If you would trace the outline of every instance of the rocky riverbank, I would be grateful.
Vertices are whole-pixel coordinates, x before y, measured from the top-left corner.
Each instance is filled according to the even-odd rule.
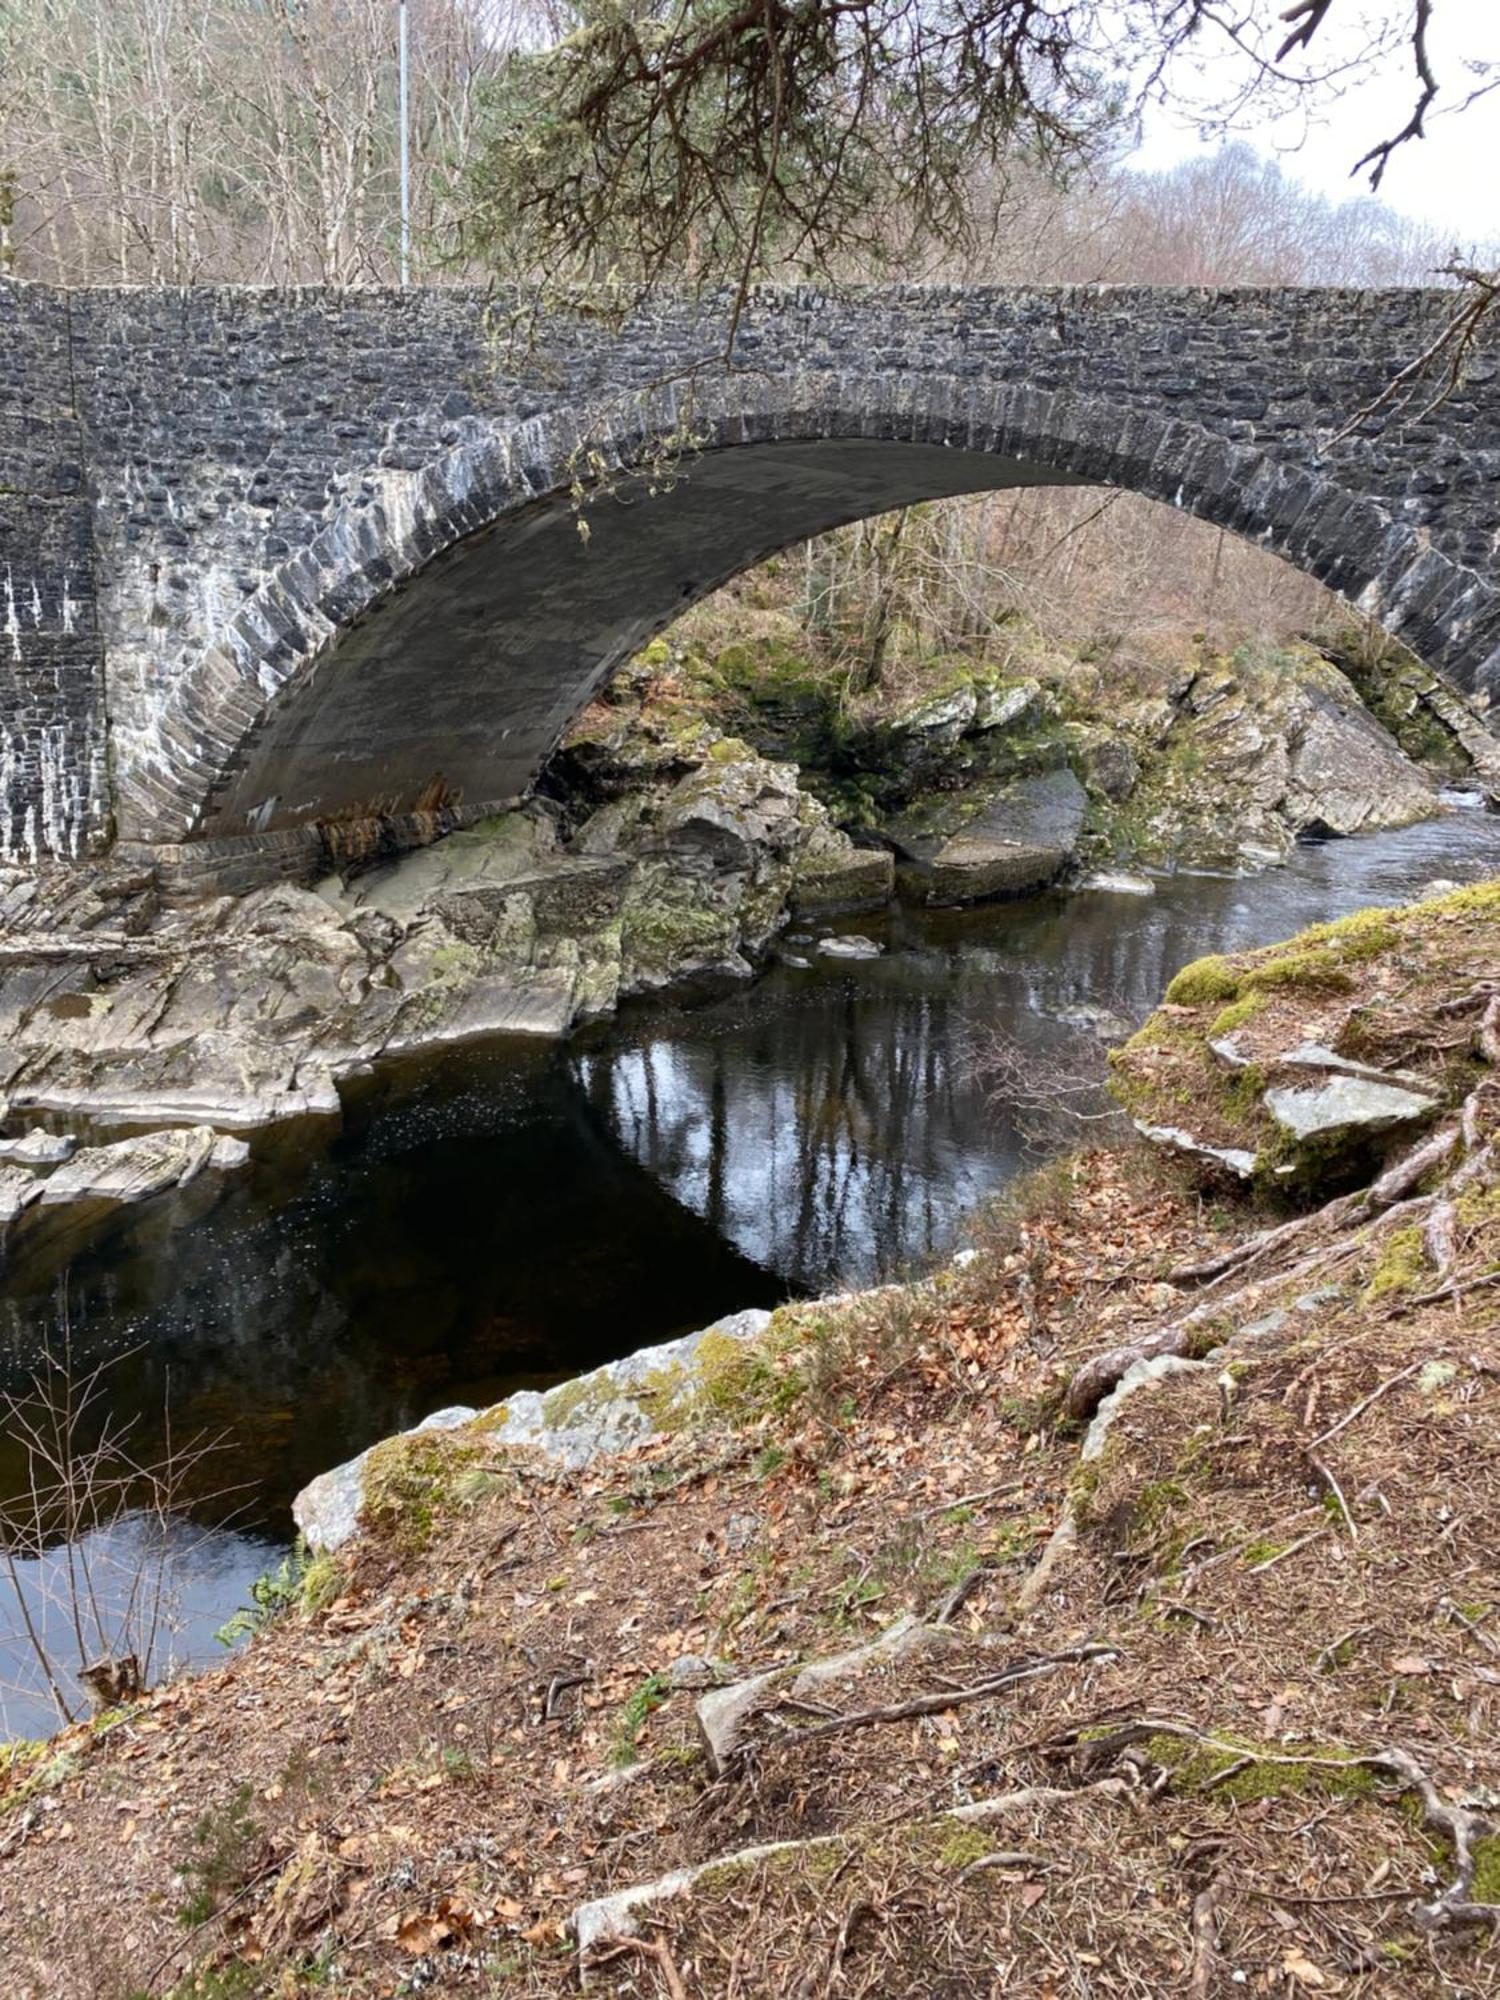
[[[1148,869],[1262,867],[1284,857],[1297,837],[1399,826],[1442,810],[1436,776],[1488,783],[1484,725],[1423,682],[1381,683],[1389,717],[1429,759],[1415,764],[1338,669],[1310,648],[1244,648],[1230,660],[1205,655],[1148,694],[1088,665],[1019,648],[1000,663],[931,662],[901,691],[850,703],[773,620],[733,643],[655,642],[572,727],[527,805],[355,874],[164,908],[149,871],[14,873],[0,884],[0,1107],[15,1128],[39,1116],[66,1133],[81,1123],[247,1130],[283,1119],[339,1115],[339,1081],[385,1055],[499,1033],[559,1035],[638,993],[749,976],[778,937],[839,915],[903,896],[945,904],[1102,881],[1149,893]]]
[[[17,2000],[140,1987],[253,1996],[420,1991],[772,1996],[837,1987],[1051,1999],[1076,1965],[1099,1992],[1381,1992],[1444,2000],[1490,1992],[1500,1929],[1496,1645],[1500,1584],[1487,1531],[1500,1501],[1500,887],[1493,885],[1195,968],[1115,1067],[1158,1120],[1257,1156],[1271,1144],[1270,1071],[1240,1090],[1213,1045],[1226,1039],[1263,1064],[1314,1044],[1430,1101],[1424,1116],[1314,1174],[1245,1190],[1215,1162],[1138,1145],[1064,1159],[974,1219],[972,1252],[923,1283],[751,1317],[549,1393],[376,1447],[347,1495],[358,1531],[267,1596],[283,1606],[240,1658],[0,1759],[0,1947]],[[108,1911],[108,1924],[58,1925],[59,1907]]]

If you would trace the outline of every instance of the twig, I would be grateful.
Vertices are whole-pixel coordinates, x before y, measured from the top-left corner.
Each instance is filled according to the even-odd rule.
[[[968,1864],[960,1870],[957,1879],[960,1883],[977,1872],[997,1868],[1024,1868],[1029,1870],[1046,1871],[1054,1865],[1048,1858],[1023,1851],[996,1851],[982,1856]]]
[[[1248,1888],[1243,1892],[1252,1899],[1274,1903],[1301,1906],[1342,1905],[1404,1901],[1414,1893],[1409,1887],[1375,1891],[1320,1894],[1293,1894],[1254,1888]]]
[[[954,1707],[1001,1693],[1016,1685],[1050,1673],[1061,1665],[1082,1663],[1119,1654],[1120,1649],[1111,1643],[1093,1642],[1021,1661],[997,1675],[968,1687],[915,1697],[898,1703],[846,1713],[803,1730],[792,1731],[771,1747],[781,1749],[834,1733],[943,1712]]]
[[[1426,1363],[1417,1359],[1384,1381],[1331,1426],[1313,1439],[1307,1449],[1309,1453],[1338,1435],[1350,1424],[1384,1395],[1417,1372]]]
[[[1352,1541],[1358,1541],[1358,1530],[1338,1481],[1326,1463],[1310,1449],[1306,1454],[1309,1466],[1325,1486],[1336,1503],[1345,1523]]]
[[[1322,1671],[1326,1663],[1333,1664],[1337,1655],[1343,1648],[1372,1629],[1368,1624],[1348,1629],[1321,1650],[1315,1659],[1314,1666],[1315,1671]]]
[[[1182,1602],[1171,1600],[1159,1600],[1159,1608],[1164,1614],[1183,1617],[1210,1631],[1217,1630],[1217,1621],[1210,1615]]]
[[[622,1955],[632,1952],[652,1960],[660,1969],[672,2000],[688,2000],[688,1995],[680,1974],[665,1943],[620,1934],[598,1940],[590,1954],[589,1965],[601,1966]]]
[[[939,1627],[949,1624],[981,1583],[994,1572],[990,1563],[980,1563],[971,1568],[942,1598],[932,1616],[931,1622]]]
[[[959,1496],[917,1511],[915,1518],[924,1519],[976,1505],[980,1503],[1022,1489],[1028,1482],[1025,1477],[1006,1481],[999,1485]]]
[[[1399,1315],[1417,1307],[1451,1298],[1455,1299],[1500,1283],[1500,1269],[1464,1282],[1451,1282],[1425,1293],[1415,1295],[1398,1306],[1396,1310]]]
[[[1439,1607],[1452,1621],[1457,1623],[1491,1653],[1500,1656],[1500,1644],[1482,1629],[1479,1623],[1462,1611],[1460,1607],[1449,1598],[1445,1597],[1439,1600]]]
[[[1285,1548],[1262,1560],[1248,1566],[1246,1573],[1251,1575],[1263,1573],[1325,1537],[1330,1531],[1325,1527],[1321,1527],[1294,1541]]]

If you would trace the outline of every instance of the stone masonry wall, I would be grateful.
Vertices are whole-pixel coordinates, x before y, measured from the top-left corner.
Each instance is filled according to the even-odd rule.
[[[9,593],[0,607],[0,851],[75,853],[103,828],[100,663],[93,631],[90,549],[107,675],[111,765],[123,831],[164,842],[201,831],[204,773],[219,771],[333,641],[441,550],[569,481],[579,440],[627,456],[677,412],[704,446],[855,433],[1009,454],[1042,478],[1117,480],[1261,538],[1390,620],[1437,667],[1486,698],[1500,685],[1500,376],[1493,344],[1478,355],[1462,388],[1428,416],[1397,410],[1330,450],[1327,440],[1433,338],[1452,308],[1438,292],[896,289],[831,296],[799,288],[756,295],[740,323],[732,371],[720,363],[725,301],[658,301],[617,332],[584,312],[540,316],[528,295],[468,291],[95,291],[63,296],[0,282],[0,577]]]
[[[95,621],[92,511],[85,483],[81,432],[74,403],[67,301],[55,295],[0,283],[0,858],[77,857],[107,836],[104,659]]]

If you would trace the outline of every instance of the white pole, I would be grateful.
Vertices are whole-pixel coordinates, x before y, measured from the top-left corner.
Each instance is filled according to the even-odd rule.
[[[398,0],[399,34],[400,224],[400,284],[404,289],[410,282],[410,182],[408,49],[408,17],[407,0]]]

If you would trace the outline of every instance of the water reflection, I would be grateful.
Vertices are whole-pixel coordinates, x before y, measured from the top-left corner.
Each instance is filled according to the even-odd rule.
[[[1394,834],[1299,848],[1288,866],[1252,879],[1178,875],[1149,898],[1090,892],[952,913],[899,910],[856,925],[887,947],[882,959],[778,967],[756,984],[689,1013],[667,1005],[633,1012],[596,1048],[578,1055],[578,1076],[598,1119],[663,1187],[747,1255],[802,1291],[881,1278],[948,1247],[965,1208],[1012,1176],[1027,1155],[1027,1139],[1006,1107],[987,1101],[975,1060],[984,1039],[997,1030],[1043,1061],[1078,1056],[1097,1010],[1140,1019],[1181,965],[1204,953],[1266,944],[1319,920],[1414,894],[1435,876],[1470,881],[1500,870],[1500,819],[1472,810]]]
[[[240,1531],[285,1539],[291,1495],[313,1474],[447,1402],[485,1403],[754,1304],[888,1272],[947,1249],[964,1210],[1015,1172],[1024,1145],[1006,1108],[987,1104],[974,1074],[975,1038],[998,1028],[1040,1055],[1078,1050],[1089,1030],[1070,1017],[1094,1005],[1143,1014],[1181,964],[1205,951],[1256,945],[1353,908],[1412,895],[1436,874],[1464,881],[1500,872],[1500,819],[1471,811],[1403,833],[1300,850],[1289,867],[1249,881],[1177,877],[1150,899],[1095,894],[949,913],[899,912],[859,923],[888,946],[881,960],[777,968],[756,984],[700,1007],[638,1006],[574,1045],[503,1044],[385,1068],[349,1092],[342,1130],[286,1131],[258,1143],[250,1171],[224,1182],[208,1175],[83,1237],[60,1223],[19,1239],[0,1294],[0,1386],[20,1384],[66,1321],[81,1364],[113,1355],[111,1416],[137,1422],[132,1449],[148,1462],[168,1402],[176,1437],[224,1432],[227,1446],[204,1469],[195,1515],[221,1521],[228,1488]],[[262,1543],[226,1535],[177,1570],[192,1599],[192,1658],[266,1563]],[[0,1436],[0,1511],[23,1477],[16,1439]],[[45,1700],[20,1727],[47,1722]]]

